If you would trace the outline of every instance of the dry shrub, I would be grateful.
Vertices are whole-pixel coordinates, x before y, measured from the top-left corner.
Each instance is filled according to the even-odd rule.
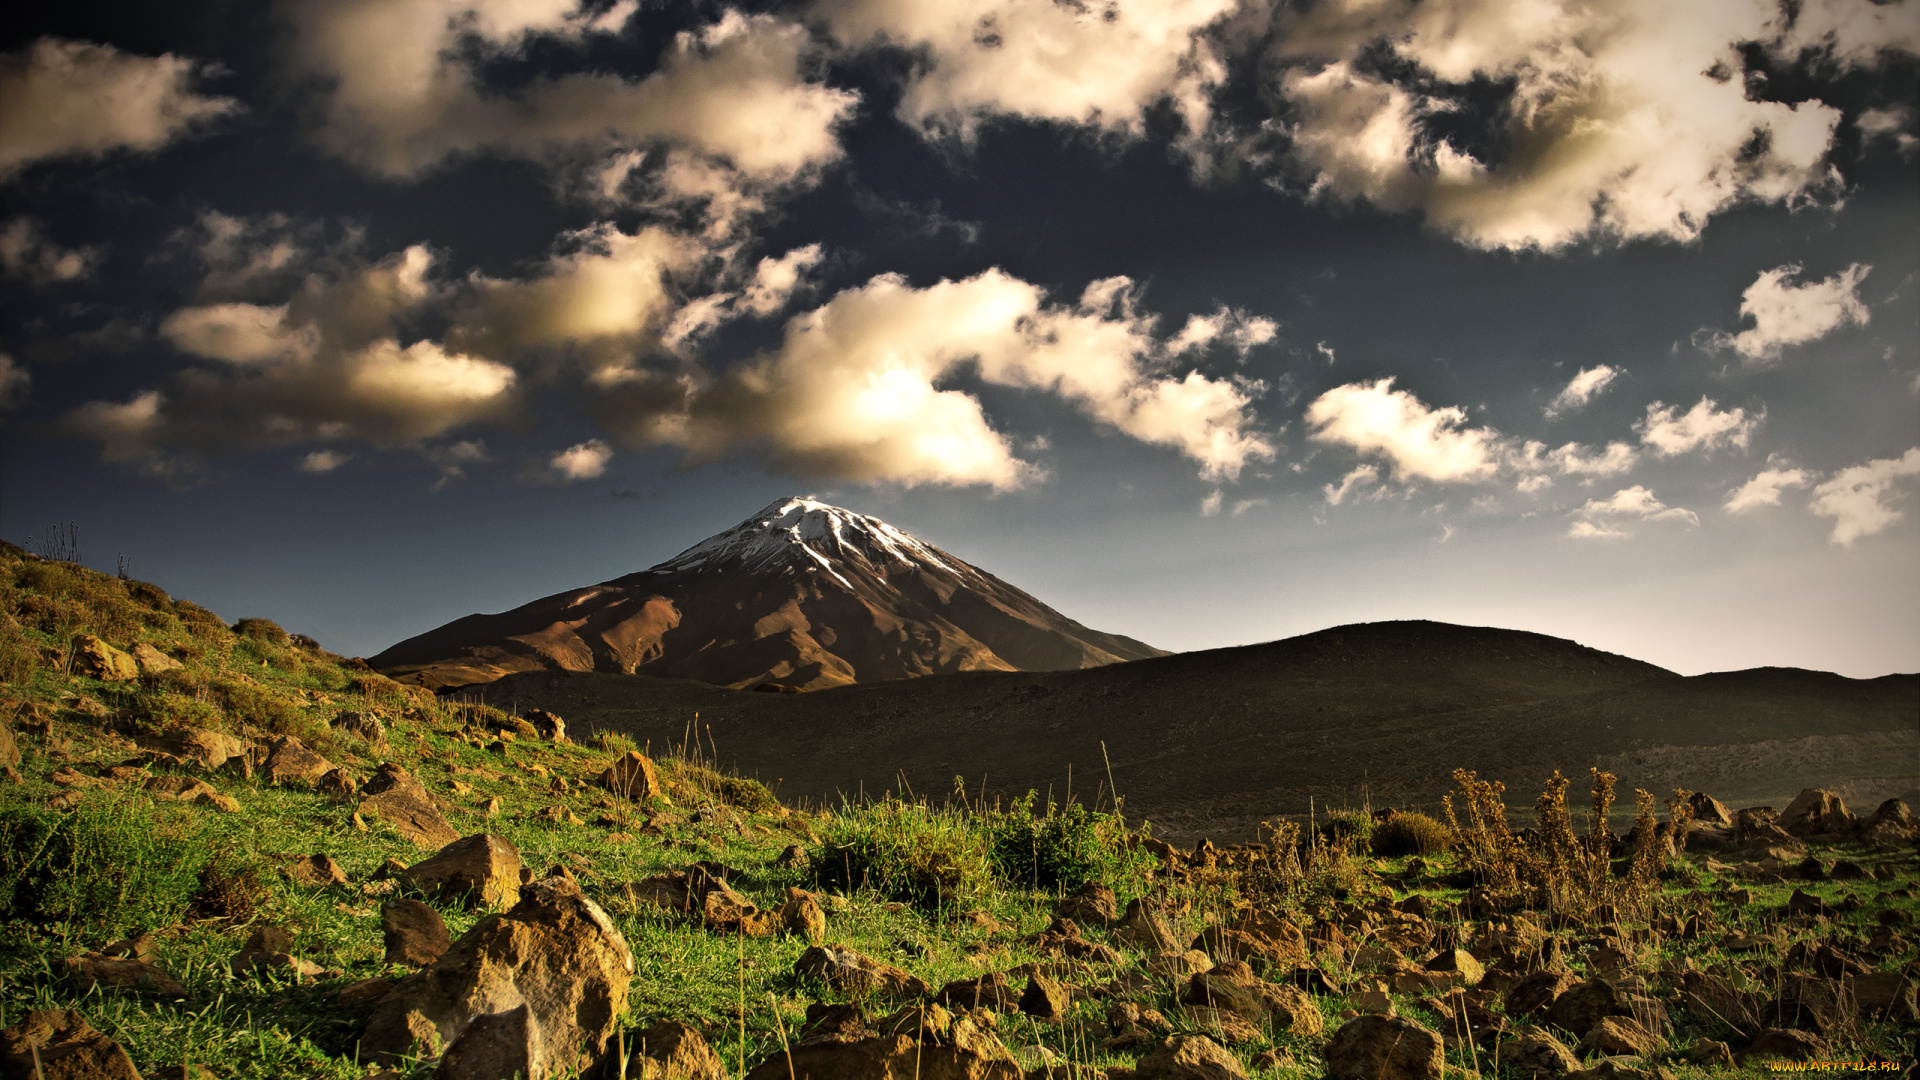
[[[1373,854],[1384,857],[1419,855],[1434,855],[1446,850],[1452,842],[1452,832],[1445,824],[1424,813],[1396,811],[1375,827],[1370,841]]]
[[[218,642],[231,634],[223,620],[216,614],[189,601],[178,601],[175,606],[175,611],[188,633],[195,638],[205,642]]]
[[[261,618],[243,618],[234,624],[233,631],[237,636],[266,642],[272,645],[284,648],[290,644],[290,636],[286,631],[273,621]]]

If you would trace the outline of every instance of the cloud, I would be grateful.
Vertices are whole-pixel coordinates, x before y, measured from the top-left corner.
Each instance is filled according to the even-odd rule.
[[[630,443],[681,445],[695,464],[741,453],[761,454],[781,471],[867,482],[1020,487],[1041,476],[1039,468],[1017,457],[1009,438],[992,427],[976,397],[943,383],[967,370],[988,384],[1053,394],[1102,425],[1144,442],[1172,447],[1200,464],[1202,477],[1233,480],[1250,460],[1272,458],[1273,446],[1254,426],[1251,404],[1262,384],[1171,373],[1165,346],[1153,333],[1153,319],[1135,312],[1132,283],[1123,278],[1095,281],[1074,305],[1048,305],[1043,289],[996,270],[916,289],[896,274],[882,275],[788,321],[781,345],[710,380],[694,370],[665,374],[634,369],[604,379],[599,410],[605,422]]]
[[[1792,283],[1802,270],[1798,264],[1789,264],[1765,271],[1744,291],[1740,311],[1743,317],[1754,319],[1754,326],[1731,335],[1718,331],[1703,331],[1695,340],[1715,349],[1733,348],[1748,364],[1764,364],[1778,359],[1784,347],[1812,342],[1847,324],[1867,325],[1871,314],[1857,294],[1858,286],[1872,267],[1856,263],[1827,279],[1802,285]]]
[[[1648,521],[1677,520],[1698,527],[1698,517],[1690,510],[1665,505],[1646,487],[1637,485],[1619,490],[1606,500],[1589,500],[1574,513],[1577,519],[1570,527],[1568,535],[1575,538],[1608,538],[1631,536],[1630,532],[1621,527],[1620,522],[1625,519]]]
[[[0,229],[0,266],[8,274],[40,287],[84,279],[92,274],[102,255],[99,249],[87,247],[74,249],[62,248],[46,238],[38,221],[30,218],[18,218]]]
[[[1850,547],[1857,539],[1879,533],[1903,518],[1903,513],[1888,504],[1901,493],[1894,490],[1898,484],[1920,474],[1920,447],[1915,447],[1898,458],[1875,459],[1843,469],[1814,488],[1809,508],[1815,514],[1834,518],[1834,525],[1828,541],[1834,545]]]
[[[1638,459],[1636,451],[1624,442],[1610,442],[1599,454],[1589,454],[1580,444],[1568,443],[1548,453],[1547,459],[1555,469],[1564,475],[1616,476],[1631,471]]]
[[[1862,112],[1854,123],[1866,143],[1886,138],[1892,141],[1899,152],[1904,155],[1912,152],[1920,144],[1920,140],[1906,130],[1913,120],[1913,110],[1905,106],[1897,105],[1882,109],[1870,109]]]
[[[821,244],[815,243],[791,250],[779,258],[767,257],[760,260],[754,276],[736,305],[741,309],[758,316],[771,315],[785,306],[798,288],[803,284],[805,274],[819,263],[823,256]]]
[[[1271,87],[1285,113],[1270,128],[1286,133],[1285,152],[1317,195],[1418,213],[1437,229],[1475,248],[1557,250],[1582,241],[1693,240],[1712,216],[1741,201],[1797,204],[1835,187],[1837,176],[1825,161],[1841,111],[1818,100],[1784,103],[1749,94],[1740,47],[1755,42],[1786,49],[1780,8],[1759,0],[1695,5],[1639,0],[1597,5],[1576,0],[1383,0],[1371,3],[1324,3],[1292,8],[1279,21],[1272,48],[1280,64]],[[1883,24],[1860,35],[1900,47],[1900,34]],[[1848,47],[1847,63],[1874,63],[1872,50]]]
[[[30,374],[8,354],[0,353],[0,412],[18,406],[31,387]]]
[[[1699,449],[1710,451],[1724,445],[1746,447],[1753,431],[1764,416],[1764,412],[1750,416],[1742,407],[1716,412],[1716,402],[1704,397],[1685,414],[1678,414],[1677,409],[1657,401],[1648,405],[1646,417],[1633,426],[1643,445],[1651,446],[1661,457],[1669,457]]]
[[[597,27],[578,18],[576,0],[305,0],[292,5],[298,68],[332,82],[317,137],[325,148],[374,173],[410,178],[456,155],[490,152],[540,160],[661,146],[678,147],[719,163],[743,180],[779,185],[840,156],[835,128],[855,107],[858,95],[811,81],[805,75],[811,49],[805,28],[773,17],[727,11],[717,22],[676,36],[656,72],[636,80],[595,70],[536,77],[514,91],[490,90],[473,59],[528,59],[535,41],[578,42]]]
[[[1207,131],[1211,119],[1210,91],[1225,78],[1225,68],[1205,30],[1236,11],[1238,0],[1104,0],[1098,3],[1059,3],[1054,0],[953,0],[906,4],[893,0],[820,0],[812,9],[839,41],[852,47],[887,42],[915,53],[917,60],[895,115],[927,137],[972,141],[983,123],[1000,116],[1087,126],[1122,137],[1141,134],[1149,106],[1170,101],[1192,135]]]
[[[177,373],[169,390],[151,389],[124,403],[92,401],[67,414],[67,429],[101,443],[103,461],[160,460],[175,451],[216,451],[317,440],[360,439],[380,446],[413,444],[476,421],[502,417],[514,407],[518,376],[513,367],[424,338],[402,344],[402,324],[444,291],[429,278],[433,256],[420,246],[332,278],[311,277],[285,304],[217,303],[182,308],[163,320],[160,333],[175,348],[211,365],[200,364]]]
[[[1345,474],[1337,486],[1332,484],[1322,485],[1326,500],[1329,505],[1340,505],[1355,491],[1361,487],[1377,484],[1380,479],[1379,468],[1370,464],[1361,464]]]
[[[156,151],[182,135],[238,108],[232,99],[202,96],[192,89],[201,71],[196,61],[173,56],[145,57],[122,52],[111,46],[43,37],[26,50],[0,56],[0,180],[38,161],[76,155],[98,156],[119,150]]]
[[[1779,506],[1782,491],[1788,488],[1808,486],[1813,480],[1813,474],[1798,468],[1767,468],[1736,490],[1731,491],[1722,506],[1728,513],[1741,513],[1764,506]]]
[[[1601,393],[1622,373],[1619,369],[1603,364],[1587,369],[1582,369],[1556,396],[1545,409],[1546,417],[1553,418],[1566,413],[1579,411],[1590,401]]]
[[[608,463],[613,455],[613,450],[604,440],[590,439],[553,455],[549,461],[549,467],[563,483],[597,478],[604,474]]]
[[[1250,314],[1240,309],[1219,305],[1211,315],[1191,315],[1180,331],[1168,343],[1168,351],[1174,355],[1203,350],[1217,341],[1224,341],[1243,359],[1255,347],[1272,342],[1277,336],[1279,324],[1270,318]]]
[[[284,296],[298,288],[317,263],[338,263],[348,259],[360,236],[350,229],[344,242],[328,247],[322,244],[322,229],[317,223],[297,220],[281,212],[244,217],[206,210],[193,223],[170,234],[159,260],[191,264],[202,276],[194,295],[204,301],[253,301]]]
[[[1369,383],[1348,383],[1325,392],[1307,408],[1306,416],[1313,440],[1349,446],[1361,454],[1390,460],[1398,477],[1450,482],[1468,482],[1488,479],[1499,469],[1502,452],[1502,438],[1490,428],[1466,428],[1466,412],[1458,407],[1430,409],[1409,392],[1392,389],[1394,378],[1388,377]]]
[[[1237,518],[1255,507],[1269,505],[1269,500],[1265,498],[1249,498],[1235,501],[1230,509],[1231,516]]]
[[[351,459],[351,455],[332,450],[324,449],[308,453],[302,459],[299,466],[300,471],[317,474],[332,472]]]
[[[1217,516],[1222,508],[1223,500],[1222,490],[1216,489],[1204,497],[1200,505],[1200,511],[1203,517],[1210,517]]]

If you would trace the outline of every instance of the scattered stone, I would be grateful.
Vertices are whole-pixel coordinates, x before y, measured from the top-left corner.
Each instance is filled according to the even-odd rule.
[[[400,873],[402,880],[427,896],[444,901],[496,908],[508,908],[517,903],[524,867],[517,848],[503,837],[482,833],[454,840],[434,855]]]
[[[1142,900],[1137,898],[1130,901],[1118,926],[1112,934],[1112,938],[1122,943],[1141,947],[1153,952],[1178,951],[1175,938],[1163,919]]]
[[[157,797],[187,804],[212,806],[224,812],[237,812],[240,808],[238,801],[221,793],[205,782],[196,778],[180,776],[152,777],[144,787]]]
[[[797,975],[821,979],[840,992],[848,994],[874,993],[892,998],[912,998],[927,994],[931,988],[924,980],[901,969],[880,963],[854,951],[822,945],[809,947],[797,960],[793,970]]]
[[[922,1080],[1025,1080],[1027,1074],[991,1030],[969,1015],[955,1017],[937,1005],[909,1007],[874,1024],[875,1031],[816,1032],[784,1051],[776,1051],[747,1075],[746,1080],[901,1080],[917,1076]]]
[[[1608,1056],[1630,1055],[1641,1056],[1649,1054],[1658,1044],[1658,1039],[1631,1017],[1608,1016],[1601,1019],[1588,1031],[1576,1049],[1577,1055],[1584,1058],[1597,1054]]]
[[[630,751],[615,760],[598,778],[599,785],[616,795],[635,802],[664,795],[653,761],[637,751]]]
[[[1570,988],[1556,997],[1547,1012],[1548,1019],[1557,1026],[1583,1038],[1601,1019],[1612,1016],[1632,1016],[1632,1004],[1627,994],[1605,978],[1595,977]]]
[[[1686,1053],[1689,1062],[1709,1069],[1732,1068],[1734,1064],[1734,1057],[1728,1044],[1703,1037],[1695,1040]]]
[[[1857,824],[1855,816],[1848,810],[1840,796],[1830,791],[1814,788],[1803,790],[1780,815],[1777,824],[1791,836],[1802,837],[1815,835],[1852,832]]]
[[[452,944],[449,932],[440,914],[428,904],[415,899],[395,899],[382,904],[381,919],[385,948],[384,962],[421,968],[431,966],[445,954]],[[512,894],[518,900],[517,883]]]
[[[1726,806],[1710,796],[1697,792],[1689,795],[1687,801],[1694,821],[1724,828],[1731,828],[1734,824],[1734,818]]]
[[[1920,1019],[1920,1010],[1916,1006],[1916,988],[1912,977],[1903,972],[1890,972],[1850,976],[1844,981],[1845,992],[1861,1014],[1872,1017],[1912,1022]]]
[[[208,770],[220,769],[237,761],[236,770],[251,776],[254,743],[220,732],[184,726],[177,726],[140,741],[143,747],[178,759],[182,762]]]
[[[281,927],[263,925],[256,928],[238,953],[231,959],[230,967],[236,978],[246,978],[255,970],[290,971],[299,980],[322,974],[324,969],[318,965],[292,955],[293,934]]]
[[[82,990],[89,989],[97,985],[121,989],[151,990],[169,997],[186,997],[186,987],[167,972],[147,961],[145,957],[117,958],[101,952],[91,952],[81,956],[69,957],[64,960],[67,978]]]
[[[1632,1057],[1603,1058],[1588,1068],[1568,1074],[1567,1080],[1674,1080],[1672,1074],[1663,1068]]]
[[[1424,966],[1428,971],[1457,973],[1466,987],[1478,986],[1484,977],[1486,969],[1471,953],[1463,949],[1455,948],[1442,951]]]
[[[604,1054],[625,1006],[634,963],[626,941],[605,913],[574,885],[560,878],[526,885],[512,910],[483,918],[430,967],[401,981],[377,1004],[361,1042],[362,1051],[388,1061],[408,1053],[436,1053],[445,1045],[445,1058],[474,1064],[452,1073],[443,1060],[441,1076],[508,1078],[516,1068],[533,1077],[585,1068]],[[512,1066],[504,1071],[482,1072],[498,1063]]]
[[[1216,961],[1263,958],[1269,965],[1289,969],[1304,963],[1306,958],[1305,936],[1295,925],[1285,919],[1258,909],[1249,909],[1238,922],[1230,926],[1209,928],[1198,936],[1190,947],[1204,951]]]
[[[625,1036],[629,1055],[626,1077],[636,1080],[729,1080],[729,1075],[722,1060],[697,1030],[683,1023],[668,1020]]]
[[[141,1080],[124,1048],[91,1026],[78,1012],[63,1009],[33,1010],[0,1033],[0,1073],[8,1080]]]
[[[1027,938],[1027,942],[1039,951],[1057,953],[1071,958],[1095,963],[1120,964],[1124,958],[1109,946],[1084,939],[1077,924],[1069,919],[1055,917],[1047,928]]]
[[[1508,988],[1505,997],[1505,1010],[1509,1016],[1522,1016],[1541,1012],[1563,993],[1579,981],[1567,972],[1541,971],[1524,976]]]
[[[984,1009],[996,1012],[1012,1013],[1021,1011],[1022,994],[1015,992],[1005,972],[991,972],[972,979],[957,980],[947,983],[936,996],[936,1002],[957,1009]]]
[[[109,644],[94,635],[78,634],[72,640],[71,669],[74,674],[104,682],[123,682],[137,679],[140,673],[139,665],[132,655]]]
[[[1020,999],[1019,1008],[1022,1013],[1047,1022],[1059,1022],[1064,1020],[1071,1001],[1070,996],[1058,982],[1037,971],[1029,976],[1028,987]]]
[[[1247,1073],[1233,1054],[1204,1035],[1184,1035],[1171,1038],[1140,1060],[1136,1073],[1137,1080],[1245,1080]]]
[[[275,784],[313,785],[335,766],[325,758],[309,749],[297,737],[281,736],[268,741],[265,772],[268,782]]]
[[[360,711],[349,711],[339,714],[333,721],[333,727],[366,742],[375,752],[385,752],[389,746],[388,734],[384,724],[373,714]]]
[[[148,642],[139,642],[132,648],[131,655],[141,673],[151,675],[173,670],[183,669],[184,665],[176,659],[167,655]]]
[[[1118,913],[1117,898],[1113,890],[1105,885],[1096,882],[1087,885],[1062,899],[1055,912],[1060,917],[1082,923],[1104,926],[1114,921]]]
[[[337,996],[337,1003],[348,1008],[369,1005],[382,999],[391,991],[393,984],[389,979],[375,977],[354,982],[341,990]]]
[[[12,769],[21,763],[21,757],[16,738],[11,728],[0,724],[0,768]]]
[[[295,857],[288,867],[288,876],[296,884],[311,888],[324,888],[349,883],[346,874],[336,861],[324,853]]]
[[[825,912],[813,896],[794,888],[778,912],[780,923],[784,930],[803,938],[811,944],[820,944],[825,938],[827,923]]]
[[[1557,1038],[1542,1028],[1527,1026],[1519,1029],[1513,1038],[1500,1043],[1496,1055],[1496,1064],[1514,1067],[1531,1077],[1560,1077],[1580,1068],[1580,1060]]]
[[[534,733],[541,739],[558,744],[568,744],[564,719],[548,710],[535,709],[528,712],[524,719],[531,725]]]
[[[1407,1018],[1376,1015],[1362,1015],[1346,1022],[1334,1034],[1325,1048],[1324,1055],[1329,1080],[1440,1080],[1444,1067],[1444,1046],[1440,1035]]]
[[[1752,1061],[1781,1060],[1805,1061],[1818,1057],[1824,1048],[1824,1043],[1818,1036],[1808,1032],[1790,1029],[1771,1029],[1763,1031],[1735,1056],[1735,1062],[1743,1067]]]
[[[376,815],[390,823],[408,840],[423,848],[441,849],[459,839],[459,834],[441,815],[434,801],[420,782],[403,768],[387,762],[361,789],[362,800],[357,813],[361,816]]]
[[[335,767],[322,775],[315,786],[323,794],[338,798],[350,798],[357,792],[357,781],[343,769]]]

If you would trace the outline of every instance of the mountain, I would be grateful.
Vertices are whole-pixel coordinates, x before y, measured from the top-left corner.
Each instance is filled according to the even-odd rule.
[[[394,645],[369,661],[381,672],[437,689],[485,683],[519,671],[607,672],[679,678],[732,687],[771,686],[801,690],[953,672],[1081,669],[1166,654],[1137,640],[1088,629],[1004,581],[871,516],[797,496],[774,502],[759,513],[654,567],[596,585],[548,596],[503,613],[470,615]]]
[[[571,731],[611,730],[658,748],[685,740],[692,721],[723,764],[777,785],[783,798],[822,800],[907,788],[939,799],[963,776],[971,796],[1018,796],[1030,788],[1087,799],[1119,789],[1130,817],[1146,816],[1167,837],[1251,838],[1260,819],[1332,806],[1393,805],[1436,811],[1457,767],[1507,783],[1510,804],[1528,807],[1553,769],[1563,770],[1583,792],[1589,766],[1618,774],[1622,813],[1630,812],[1634,787],[1664,796],[1675,786],[1704,791],[1737,805],[1784,805],[1805,785],[1829,787],[1867,809],[1920,783],[1920,675],[1851,679],[1828,673],[1772,668],[1688,676],[1549,636],[1511,630],[1410,621],[1343,626],[1277,642],[1172,655],[1081,671],[960,673],[791,695],[751,694],[673,680],[614,675],[522,674],[477,690],[502,708],[547,708],[566,717]]]

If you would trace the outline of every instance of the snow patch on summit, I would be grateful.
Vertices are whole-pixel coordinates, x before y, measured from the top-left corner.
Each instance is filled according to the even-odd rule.
[[[651,573],[662,574],[715,568],[738,561],[745,570],[769,570],[804,566],[821,568],[850,589],[854,586],[836,569],[840,564],[863,563],[876,570],[936,568],[965,577],[975,577],[974,569],[881,520],[802,496],[777,500],[739,525],[713,536],[651,569]]]

